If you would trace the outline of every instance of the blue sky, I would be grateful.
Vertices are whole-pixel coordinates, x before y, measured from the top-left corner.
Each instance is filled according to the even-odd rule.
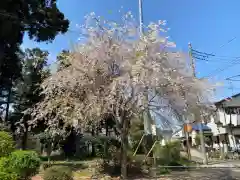
[[[240,56],[239,43],[240,45],[240,13],[239,9],[240,5],[240,1],[238,0],[221,1],[217,0],[203,0],[199,1],[187,0],[143,0],[143,8],[144,24],[148,24],[150,22],[155,22],[159,20],[167,20],[167,26],[171,29],[168,34],[177,45],[177,49],[188,52],[188,42],[191,42],[194,49],[201,51],[215,54],[218,57],[209,59],[212,62],[197,61],[197,76],[200,77],[206,76],[214,72],[216,69],[222,71],[214,77],[214,80],[224,82],[224,86],[218,90],[217,99],[224,97],[230,96],[240,91],[240,83],[234,82],[231,84],[224,80],[228,77],[240,74],[240,63],[230,67],[229,66],[232,62],[234,57]],[[73,43],[77,41],[78,35],[76,24],[80,24],[83,23],[84,17],[87,13],[93,12],[107,19],[120,20],[121,14],[117,11],[123,6],[123,11],[131,11],[136,18],[138,15],[138,0],[89,0],[85,1],[75,0],[58,0],[58,4],[60,9],[71,22],[70,31],[64,35],[57,36],[53,43],[49,44],[32,42],[25,36],[23,47],[39,47],[46,50],[48,50],[51,54],[48,61],[54,61],[57,54],[63,49],[69,49]],[[228,43],[226,42],[234,38],[232,42]],[[233,91],[229,88],[233,85]]]

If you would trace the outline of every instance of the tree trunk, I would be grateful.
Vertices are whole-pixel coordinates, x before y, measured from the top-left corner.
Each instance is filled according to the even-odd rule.
[[[6,110],[5,119],[5,123],[8,123],[9,116],[9,112],[10,104],[11,94],[12,86],[9,86],[8,89],[8,94],[7,99]]]
[[[78,131],[74,132],[76,133],[75,146],[76,151],[75,153],[78,157],[81,153],[80,152],[80,143],[81,137],[79,129]]]
[[[48,143],[47,146],[47,151],[48,163],[50,163],[51,157],[52,147],[52,143]]]
[[[95,147],[94,143],[92,141],[91,143],[92,149],[91,153],[91,157],[95,157],[96,156]],[[92,127],[92,132],[91,133],[93,138],[95,135],[95,126]],[[89,151],[89,148],[88,149]]]
[[[5,127],[8,127],[9,119],[9,114],[10,104],[11,98],[12,84],[11,85],[10,84],[7,90],[8,91],[6,105],[5,115],[4,119],[4,123],[3,123]],[[15,135],[14,137],[15,132],[13,132],[13,138],[15,141]],[[12,79],[11,82],[12,83]]]
[[[26,150],[27,143],[28,137],[28,125],[26,120],[24,118],[24,130],[21,141],[21,146],[22,150]]]
[[[40,144],[40,154],[43,155],[44,155],[44,146],[41,142]]]
[[[128,121],[126,119],[122,119],[123,123],[121,138],[121,157],[122,155],[121,160],[121,178],[123,179],[127,179],[127,165],[128,167],[127,157],[128,141]]]
[[[21,145],[21,149],[24,150],[26,150],[27,145],[28,133],[26,130],[25,132],[23,132],[22,138],[21,142],[22,141]]]
[[[108,125],[106,119],[105,121],[105,128],[106,132],[105,133],[106,139],[104,143],[104,158],[106,158],[108,154],[108,138],[107,140],[108,134]]]

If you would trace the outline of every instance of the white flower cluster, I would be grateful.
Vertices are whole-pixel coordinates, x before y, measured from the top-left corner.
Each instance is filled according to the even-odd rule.
[[[118,117],[124,114],[125,118],[131,118],[139,113],[143,110],[150,109],[151,103],[142,103],[145,91],[153,91],[163,98],[167,100],[170,105],[180,113],[184,113],[188,107],[198,106],[198,96],[202,97],[203,101],[207,101],[209,93],[212,89],[205,80],[199,80],[193,77],[188,66],[187,57],[182,53],[173,52],[171,48],[175,46],[175,43],[169,41],[167,37],[162,36],[162,33],[166,33],[166,21],[160,21],[156,24],[152,23],[147,27],[144,36],[140,37],[137,23],[133,19],[132,14],[129,12],[122,18],[123,22],[119,23],[106,21],[92,13],[85,17],[86,23],[81,28],[81,32],[86,38],[85,43],[77,44],[69,59],[71,66],[60,71],[47,80],[43,85],[45,89],[45,99],[36,107],[35,112],[41,112],[51,120],[57,119],[62,119],[67,122],[78,119],[79,124],[83,125],[95,120],[103,118],[105,114],[110,113]],[[36,115],[36,119],[41,117]]]

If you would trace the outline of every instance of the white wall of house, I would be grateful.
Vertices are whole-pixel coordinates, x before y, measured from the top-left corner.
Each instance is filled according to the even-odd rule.
[[[240,115],[232,114],[231,115],[227,114],[222,110],[218,110],[217,115],[217,117],[215,119],[216,124],[217,122],[221,122],[222,124],[222,126],[227,126],[231,122],[233,126],[235,126],[240,125]]]
[[[221,134],[226,134],[227,133],[227,129],[224,127],[220,126],[215,123],[216,121],[216,119],[212,116],[209,123],[207,124],[209,128],[210,127],[213,134],[213,136],[217,136]]]
[[[240,128],[234,128],[233,128],[231,133],[229,126],[229,124],[232,123],[233,127],[240,125],[240,115],[233,114],[231,115],[226,114],[223,110],[218,110],[217,114],[214,118],[213,116],[208,124],[208,125],[212,130],[213,136],[217,136],[222,134],[226,134],[228,135],[229,145],[232,149],[233,148],[236,146],[236,140],[235,135],[240,135]]]

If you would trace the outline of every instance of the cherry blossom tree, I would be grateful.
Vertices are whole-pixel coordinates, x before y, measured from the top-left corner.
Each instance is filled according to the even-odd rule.
[[[124,179],[127,174],[127,158],[128,138],[129,130],[131,126],[131,120],[143,112],[151,110],[157,110],[164,106],[170,106],[175,109],[178,113],[185,114],[190,106],[191,108],[200,106],[197,96],[201,98],[201,106],[208,101],[208,95],[212,92],[212,88],[205,79],[200,80],[193,77],[188,65],[188,60],[187,56],[174,51],[175,44],[169,41],[164,35],[166,32],[165,21],[160,21],[157,23],[151,23],[146,29],[146,35],[139,37],[138,26],[131,14],[127,13],[122,19],[122,23],[108,22],[92,13],[86,17],[86,22],[81,28],[81,33],[84,37],[84,41],[76,45],[68,57],[70,64],[67,68],[63,68],[46,80],[43,84],[45,98],[32,111],[33,120],[31,122],[32,125],[36,125],[38,121],[44,121],[53,131],[68,125],[77,126],[84,129],[88,124],[97,123],[107,116],[112,115],[119,130],[121,139],[122,165],[121,172]],[[166,103],[156,103],[156,96],[161,97]],[[155,94],[150,98],[146,98],[149,94]]]

